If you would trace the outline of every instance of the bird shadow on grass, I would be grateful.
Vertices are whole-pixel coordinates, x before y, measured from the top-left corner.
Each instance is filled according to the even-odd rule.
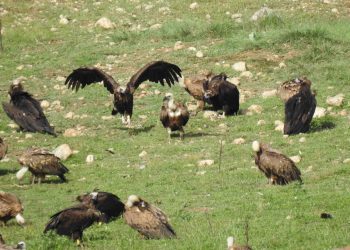
[[[185,139],[186,137],[191,138],[193,138],[207,136],[218,136],[221,134],[213,133],[198,132],[192,133],[194,132],[188,132],[190,133],[185,133]],[[173,136],[180,136],[176,134],[176,135]]]
[[[17,170],[13,169],[0,169],[0,176],[6,175],[9,174],[13,174],[17,172]]]
[[[310,133],[323,131],[324,130],[328,130],[332,129],[336,127],[336,125],[333,118],[328,116],[325,117],[316,119],[312,121],[310,131],[309,131]]]
[[[138,135],[140,133],[146,133],[153,129],[156,126],[154,125],[150,125],[150,126],[138,128],[134,128],[120,127],[117,129],[121,130],[128,131],[129,135]]]

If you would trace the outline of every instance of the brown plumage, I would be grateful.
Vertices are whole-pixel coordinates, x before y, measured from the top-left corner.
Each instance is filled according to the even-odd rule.
[[[302,181],[301,177],[301,173],[292,160],[286,156],[264,144],[261,144],[257,141],[253,141],[252,147],[255,152],[255,163],[258,167],[265,175],[268,179],[269,183],[272,184],[284,185],[297,180],[301,183]]]
[[[18,125],[21,130],[29,132],[36,132],[47,133],[56,136],[53,128],[49,123],[40,105],[40,103],[27,92],[25,92],[21,83],[15,83],[11,84],[9,92],[8,92],[11,98],[10,103],[2,103],[3,108],[8,117],[12,120]]]
[[[232,237],[228,237],[227,240],[227,250],[252,250],[252,248],[250,246],[246,245],[239,245],[234,243],[235,239]]]
[[[170,140],[172,132],[176,131],[180,131],[180,138],[183,139],[184,135],[184,130],[183,128],[187,123],[189,119],[189,113],[187,107],[183,104],[179,102],[175,102],[173,96],[173,94],[169,93],[167,93],[164,98],[163,100],[163,104],[161,108],[160,116],[160,120],[165,128],[168,130],[169,138]]]
[[[295,95],[301,91],[301,89],[310,89],[311,87],[311,81],[305,77],[299,77],[301,78],[297,78],[283,82],[279,87],[278,90],[278,94],[282,100],[286,103],[291,97]]]
[[[0,192],[0,224],[5,224],[11,219],[15,217],[18,224],[23,225],[25,222],[24,217],[23,219],[22,214],[24,209],[21,202],[19,198],[18,198],[13,194],[1,191]]]
[[[0,138],[0,160],[4,158],[7,152],[8,147],[6,143],[4,142],[2,138]]]
[[[16,175],[18,180],[22,179],[28,169],[33,175],[32,184],[34,184],[36,178],[38,178],[38,183],[40,184],[42,179],[44,179],[46,175],[57,175],[62,181],[66,181],[65,175],[69,170],[61,163],[60,159],[50,152],[44,149],[36,148],[30,148],[21,155],[18,160],[23,169],[18,171]]]
[[[17,246],[13,247],[5,245],[5,242],[1,234],[0,235],[0,250],[10,250],[19,249],[24,250],[26,249],[26,245],[25,242],[22,241],[17,244]]]
[[[133,111],[133,94],[142,82],[149,81],[159,83],[164,86],[165,82],[169,87],[176,82],[178,82],[178,78],[181,77],[181,70],[177,65],[162,61],[155,61],[147,64],[134,74],[130,79],[124,90],[112,77],[100,69],[93,67],[78,68],[71,73],[67,78],[65,84],[70,88],[78,90],[80,86],[83,88],[87,85],[102,81],[104,85],[110,93],[114,95],[114,107],[112,111],[112,115],[115,115],[119,113],[122,115],[122,123],[131,126],[131,118]]]
[[[158,208],[150,204],[139,197],[135,195],[130,195],[125,207],[124,218],[127,224],[131,227],[136,230],[147,239],[151,239],[172,238],[176,237],[176,233],[172,227],[169,223],[167,216]]]

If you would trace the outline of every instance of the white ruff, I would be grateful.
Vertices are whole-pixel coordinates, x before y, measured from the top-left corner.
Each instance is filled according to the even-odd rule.
[[[25,219],[23,218],[21,214],[17,214],[16,216],[16,220],[18,224],[23,225],[25,223]]]
[[[258,152],[260,151],[260,143],[258,141],[254,141],[252,144],[252,147],[253,151]]]
[[[228,248],[233,247],[234,241],[234,237],[231,236],[227,238],[227,244]]]
[[[16,177],[18,180],[22,180],[25,174],[28,170],[28,167],[23,167],[16,173]]]

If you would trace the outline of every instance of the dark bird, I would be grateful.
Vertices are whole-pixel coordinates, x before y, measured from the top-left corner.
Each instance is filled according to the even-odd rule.
[[[332,214],[328,213],[321,213],[320,217],[324,219],[332,219],[333,218]]]
[[[163,101],[163,105],[161,108],[160,116],[160,120],[165,128],[167,129],[169,136],[169,141],[171,138],[171,134],[175,131],[179,131],[180,133],[180,138],[183,139],[184,137],[184,130],[183,128],[187,123],[189,119],[189,113],[187,107],[183,104],[179,102],[175,102],[173,96],[173,94],[169,93],[167,93],[164,98]]]
[[[213,105],[214,110],[223,110],[223,116],[230,115],[234,115],[238,113],[239,107],[239,92],[237,86],[227,80],[227,76],[223,73],[221,74],[214,76],[208,80],[203,84],[204,94],[204,100],[209,104]]]
[[[85,204],[80,204],[75,206],[65,209],[53,215],[50,220],[47,224],[44,230],[44,234],[53,229],[58,235],[64,235],[70,237],[72,240],[77,241],[78,246],[82,240],[84,230],[89,227],[95,222],[105,222],[105,216],[101,212],[97,210],[92,207]]]
[[[311,81],[305,78],[295,79],[296,80],[289,81],[290,85],[287,84],[283,85],[285,88],[290,87],[283,95],[284,96],[289,96],[289,99],[285,103],[285,112],[284,133],[289,135],[303,133],[309,131],[311,122],[316,108],[316,102],[315,93],[311,91],[310,87],[311,85]]]
[[[1,234],[0,235],[0,250],[12,250],[17,249],[26,250],[26,246],[25,242],[22,241],[17,244],[17,246],[13,247],[5,245],[5,242]]]
[[[258,141],[254,141],[252,144],[253,151],[256,152],[255,157],[255,163],[258,167],[265,175],[268,179],[269,183],[272,184],[284,185],[296,180],[298,180],[301,184],[302,180],[301,177],[301,173],[292,160],[286,156],[264,144],[260,144]]]
[[[297,94],[302,90],[300,89],[310,89],[311,87],[311,81],[305,77],[299,77],[301,78],[297,78],[290,80],[286,81],[281,84],[277,90],[279,96],[283,101],[285,103],[293,96]]]
[[[39,101],[32,97],[32,95],[24,91],[22,84],[18,82],[14,82],[16,83],[11,84],[8,94],[11,96],[10,103],[2,103],[3,108],[8,117],[12,120],[18,125],[21,130],[28,132],[36,132],[47,133],[56,136],[53,128],[49,123],[40,105]]]
[[[7,152],[8,147],[6,143],[4,142],[2,138],[0,138],[0,160],[4,158]]]
[[[4,225],[10,220],[10,219],[15,218],[18,224],[22,225],[26,222],[22,215],[24,209],[21,202],[19,198],[18,198],[13,194],[1,191],[0,192],[0,223]]]
[[[38,183],[40,184],[42,179],[44,179],[46,175],[55,175],[59,177],[63,182],[67,181],[64,175],[69,171],[66,166],[61,163],[60,159],[50,152],[44,149],[38,148],[30,148],[23,153],[19,158],[18,161],[22,167],[17,173],[16,176],[20,182],[23,178],[25,173],[29,170],[32,174],[32,184],[34,184],[37,177],[38,179]]]
[[[166,215],[158,208],[150,204],[139,197],[135,195],[130,195],[126,204],[126,209],[123,216],[127,224],[131,227],[136,230],[147,239],[175,238],[176,234],[174,230],[169,223]]]
[[[119,197],[111,193],[99,191],[95,191],[90,193],[81,195],[77,197],[77,200],[84,204],[91,206],[98,210],[102,213],[106,215],[106,220],[109,221],[114,218],[116,218],[122,215],[125,209],[124,207],[124,203],[120,201]]]
[[[112,111],[112,115],[115,115],[119,113],[122,115],[122,123],[131,126],[131,118],[133,111],[133,94],[142,82],[149,81],[159,83],[164,86],[164,82],[171,87],[171,85],[178,81],[178,78],[181,77],[181,69],[176,65],[163,61],[155,61],[147,64],[134,74],[129,81],[125,88],[121,87],[112,77],[100,69],[93,67],[89,67],[79,68],[73,71],[67,78],[65,83],[70,88],[78,90],[80,86],[83,88],[87,85],[94,83],[103,81],[104,85],[110,93],[114,95],[114,107]]]

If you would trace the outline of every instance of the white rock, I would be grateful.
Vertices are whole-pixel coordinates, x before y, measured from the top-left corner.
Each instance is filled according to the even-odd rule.
[[[17,78],[12,81],[12,84],[17,85],[21,83],[23,83],[23,81],[27,80],[27,78],[23,76],[21,76]]]
[[[338,9],[336,8],[332,8],[331,11],[333,13],[339,13]]]
[[[185,46],[182,41],[178,41],[176,42],[175,43],[174,48],[175,52],[177,50],[183,49]]]
[[[74,113],[73,112],[69,112],[63,117],[67,119],[72,119],[74,115]]]
[[[241,77],[249,78],[253,78],[253,74],[249,71],[245,71],[241,73],[240,76]]]
[[[190,4],[189,8],[192,10],[197,9],[199,6],[200,5],[196,2],[194,2]]]
[[[43,109],[47,109],[50,105],[50,103],[46,100],[42,100],[44,101],[41,101],[40,105]]]
[[[111,29],[115,28],[115,24],[110,21],[111,20],[105,17],[103,17],[101,18],[95,23],[95,27],[98,26],[104,29]]]
[[[111,115],[109,116],[102,116],[101,119],[104,120],[110,120],[114,117]]]
[[[233,144],[237,144],[237,145],[245,143],[245,139],[243,138],[236,138],[235,140],[234,138]]]
[[[346,158],[348,159],[344,159],[343,162],[344,164],[349,163],[350,163],[350,158]]]
[[[208,119],[215,118],[213,119],[218,118],[218,116],[217,112],[209,110],[207,110],[203,112],[203,117],[206,118],[210,118]]]
[[[257,123],[258,126],[261,126],[266,124],[265,120],[259,120]]]
[[[295,163],[299,163],[301,160],[301,159],[300,155],[297,155],[295,156],[288,157]]]
[[[278,120],[277,120],[274,122],[275,126],[275,131],[283,131],[284,129],[284,123],[282,121]]]
[[[205,16],[207,20],[210,20],[211,18],[210,14],[206,14],[206,16]]]
[[[226,129],[229,127],[224,123],[222,123],[217,126],[221,129]]]
[[[91,154],[87,156],[86,159],[86,163],[90,164],[95,160],[94,155]]]
[[[341,93],[337,95],[332,97],[327,97],[326,103],[329,105],[334,106],[341,106],[343,102],[344,98],[344,94]]]
[[[160,95],[161,94],[161,90],[160,92],[157,88],[155,91],[154,89],[154,94],[156,95]]]
[[[238,62],[237,62],[232,65],[233,70],[237,71],[238,72],[243,72],[247,70],[246,65],[246,63],[242,61]]]
[[[268,98],[271,97],[276,96],[277,92],[277,90],[275,89],[271,90],[265,91],[262,93],[262,97],[264,98]]]
[[[204,55],[202,51],[197,51],[196,53],[196,57],[199,58],[203,58]]]
[[[189,47],[188,49],[189,51],[193,51],[194,52],[198,50],[194,47]]]
[[[313,116],[313,118],[320,118],[325,116],[326,114],[326,109],[322,107],[316,107],[315,112]]]
[[[262,18],[272,14],[273,12],[273,10],[265,6],[263,7],[254,13],[252,17],[249,19],[252,21],[256,21]]]
[[[28,133],[25,135],[25,139],[28,139],[33,138],[33,135]]]
[[[74,128],[70,128],[66,129],[63,135],[65,137],[74,137],[79,136],[81,135],[81,131],[78,130]]]
[[[242,18],[242,14],[240,13],[234,13],[236,14],[232,14],[231,17],[233,19],[237,19]]]
[[[263,109],[260,105],[253,105],[255,104],[251,105],[248,109],[250,111],[256,113],[260,113],[258,114],[262,113]]]
[[[147,117],[146,115],[138,115],[139,118],[144,120],[148,118]]]
[[[205,174],[207,172],[204,170],[202,171],[195,172],[197,173],[195,174],[200,176]]]
[[[142,151],[139,155],[139,157],[144,157],[148,154],[147,153],[146,151]]]
[[[69,21],[65,16],[61,15],[60,14],[60,18],[59,23],[63,25],[65,25],[69,23]]]
[[[18,125],[13,123],[9,123],[8,126],[9,127],[13,129],[17,129],[20,127]]]
[[[301,137],[299,140],[299,142],[303,143],[307,140],[306,139],[305,137]]]
[[[280,62],[279,64],[279,68],[285,68],[286,66],[287,65],[283,62]]]
[[[210,166],[214,164],[214,160],[208,159],[206,160],[202,160],[198,161],[198,164],[197,164],[199,167]]]
[[[57,157],[64,161],[70,157],[73,153],[73,152],[69,145],[67,144],[63,144],[54,149],[52,153]]]
[[[240,85],[240,78],[238,77],[231,77],[233,78],[229,78],[226,80],[233,84],[237,86]]]
[[[155,24],[151,26],[150,27],[151,30],[156,30],[161,28],[162,26],[163,25],[158,23],[156,24]]]

